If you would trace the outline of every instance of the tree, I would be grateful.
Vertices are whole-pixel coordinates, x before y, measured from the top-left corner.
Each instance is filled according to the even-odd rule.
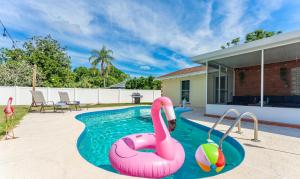
[[[153,89],[157,90],[161,89],[161,82],[157,80],[154,79],[154,77],[150,76],[146,78],[144,77],[136,78],[136,77],[131,79],[127,81],[125,85],[126,89]]]
[[[125,88],[128,89],[136,89],[137,87],[137,80],[135,77],[131,79],[126,81]]]
[[[22,60],[22,59],[24,56],[25,55],[24,50],[17,48],[13,50],[12,49],[2,48],[1,51],[0,59],[1,63],[4,63],[8,61],[9,60]]]
[[[160,90],[161,88],[161,81],[157,80],[155,80],[153,81],[153,85],[152,89],[156,90]]]
[[[4,49],[1,51],[2,61],[26,61],[30,65],[37,65],[37,69],[41,72],[42,77],[44,80],[42,84],[43,86],[52,87],[70,87],[74,86],[74,75],[71,70],[71,66],[70,57],[66,54],[66,49],[60,46],[60,44],[49,35],[45,37],[38,37],[36,36],[27,41],[23,44],[23,48],[8,49]]]
[[[112,65],[113,66],[110,66],[109,72],[107,72],[109,75],[117,79],[118,83],[123,81],[129,78],[129,76],[119,69]]]
[[[32,83],[32,75],[33,69],[32,71],[32,66],[30,65],[25,61],[16,61],[10,60],[5,63],[1,64],[0,65],[0,86],[30,86]],[[41,72],[37,70],[37,85],[42,85]]]
[[[237,45],[240,43],[240,38],[239,37],[234,39],[230,42],[232,43],[230,44]]]
[[[267,31],[260,29],[259,29],[255,31],[247,34],[245,38],[245,43],[251,42],[257,40],[270,37],[278,34],[282,33],[282,31]]]
[[[267,31],[260,29],[258,29],[253,32],[246,34],[244,43],[246,43],[261,39],[266,38],[282,33],[282,31]],[[232,39],[231,42],[226,42],[226,44],[221,46],[221,49],[224,49],[232,46],[238,45],[240,42],[240,37],[234,39]]]
[[[81,80],[76,83],[76,87],[83,88],[90,88],[94,87],[93,84],[93,80],[91,78],[87,77],[83,77]]]
[[[112,55],[113,53],[113,51],[109,49],[106,49],[106,48],[104,45],[101,50],[93,50],[92,53],[91,57],[89,59],[90,62],[95,69],[100,63],[100,71],[102,76],[104,80],[104,87],[106,87],[105,77],[106,79],[108,74],[110,70],[110,66],[112,66],[112,65],[111,61],[114,59]]]
[[[106,87],[107,86],[111,86],[111,85],[119,83],[124,81],[130,77],[122,71],[112,65],[111,65],[109,69],[105,69],[105,74],[109,74],[109,76],[105,78]],[[109,70],[109,72],[106,71]]]
[[[75,82],[78,82],[84,78],[91,77],[93,77],[98,76],[99,72],[93,69],[92,69],[85,67],[80,66],[80,67],[75,68],[73,71],[75,74]]]
[[[93,66],[92,68],[82,67],[75,68],[73,72],[71,69],[71,59],[67,53],[66,48],[63,47],[49,35],[45,37],[34,37],[25,42],[21,48],[13,48],[15,49],[4,48],[0,49],[0,63],[1,67],[0,76],[0,84],[11,86],[15,85],[24,86],[31,86],[32,68],[35,64],[37,66],[38,76],[39,80],[37,86],[56,87],[85,87],[87,88],[109,86],[121,82],[128,78],[128,75],[111,64],[111,60],[113,59],[111,50],[107,50],[104,46],[99,52],[94,51],[93,55],[90,59]],[[98,64],[102,65],[100,71],[96,69]]]
[[[75,78],[75,82],[77,87],[84,87],[82,88],[89,87],[103,87],[104,85],[104,80],[99,70],[95,70],[95,68],[79,67],[74,69]],[[111,66],[109,75],[106,78],[106,85],[109,86],[114,84],[119,83],[123,81],[128,78],[128,75],[123,72],[115,67],[113,66]]]

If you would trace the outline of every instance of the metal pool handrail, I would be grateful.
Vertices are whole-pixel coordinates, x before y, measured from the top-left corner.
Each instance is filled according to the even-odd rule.
[[[230,109],[229,109],[221,116],[219,120],[217,120],[208,132],[208,139],[206,140],[210,140],[211,133],[216,127],[219,123],[221,123],[222,120],[231,112],[235,113],[236,114],[236,118],[238,118],[240,116],[240,112],[237,110],[232,108]],[[241,133],[241,122],[239,122],[238,125],[238,132]]]
[[[258,122],[257,118],[254,114],[249,112],[246,112],[241,115],[240,116],[234,123],[226,132],[222,137],[220,140],[219,145],[219,146],[222,150],[222,144],[224,140],[230,133],[236,125],[240,122],[243,117],[247,116],[253,119],[254,123],[254,139],[251,140],[255,142],[256,142],[260,141],[258,139]]]

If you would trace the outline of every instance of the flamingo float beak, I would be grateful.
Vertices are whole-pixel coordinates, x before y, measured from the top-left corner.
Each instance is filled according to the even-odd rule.
[[[168,121],[168,130],[171,132],[175,130],[176,126],[176,119],[171,119],[173,120]]]

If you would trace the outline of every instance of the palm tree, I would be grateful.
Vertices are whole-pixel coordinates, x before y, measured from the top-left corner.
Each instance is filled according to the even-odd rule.
[[[109,73],[110,67],[112,65],[111,61],[114,59],[112,55],[113,53],[113,51],[109,49],[107,49],[104,45],[101,50],[92,50],[92,54],[89,60],[93,67],[96,68],[100,63],[100,71],[102,78],[103,76],[104,82],[104,87],[106,87],[105,78],[106,78],[108,73]]]

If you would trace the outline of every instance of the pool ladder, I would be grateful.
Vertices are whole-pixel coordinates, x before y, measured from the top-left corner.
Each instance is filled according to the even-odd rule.
[[[210,140],[211,132],[216,128],[218,124],[220,124],[227,115],[232,112],[233,113],[237,116],[236,117],[237,119],[240,115],[240,112],[237,110],[232,108],[230,109],[229,109],[221,116],[219,120],[216,121],[212,127],[208,132],[208,139],[206,140]],[[239,122],[238,125],[238,132],[241,133],[241,122]]]
[[[255,142],[259,142],[261,140],[258,140],[258,122],[257,118],[254,114],[250,112],[246,112],[240,115],[240,112],[237,110],[232,108],[228,110],[220,117],[220,119],[216,121],[216,122],[208,132],[208,141],[211,141],[210,137],[211,133],[216,127],[228,114],[232,112],[235,113],[236,117],[234,122],[230,127],[225,133],[222,137],[219,142],[219,146],[222,150],[222,144],[225,139],[232,131],[235,126],[239,127],[237,132],[241,134],[241,121],[243,117],[247,117],[253,119],[254,123],[254,139],[250,139]]]

